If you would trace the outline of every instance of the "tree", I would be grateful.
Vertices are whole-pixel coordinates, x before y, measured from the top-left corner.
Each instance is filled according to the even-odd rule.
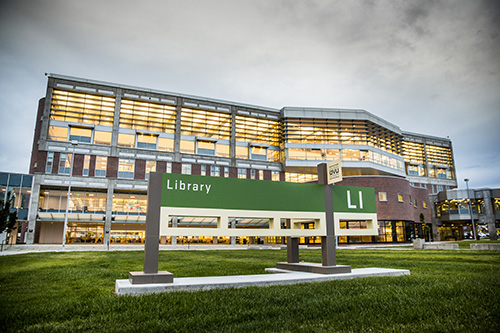
[[[17,218],[17,211],[15,210],[11,212],[11,207],[13,202],[14,196],[9,192],[7,192],[5,200],[0,199],[0,233],[7,232],[7,236],[8,238],[11,232],[15,227]]]
[[[421,212],[419,215],[419,219],[422,227],[422,232],[424,237],[423,237],[425,240],[425,235],[427,235],[429,236],[429,240],[430,242],[431,238],[429,234],[429,233],[431,229],[426,223],[425,221],[425,217],[424,213]]]

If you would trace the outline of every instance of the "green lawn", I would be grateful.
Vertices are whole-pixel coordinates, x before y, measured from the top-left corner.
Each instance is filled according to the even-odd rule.
[[[500,243],[500,241],[498,240],[494,241],[488,240],[466,240],[464,241],[453,242],[451,243],[456,243],[459,245],[459,249],[470,249],[470,244],[473,243],[484,243],[482,244],[491,243]]]
[[[151,331],[222,332],[303,331],[307,332],[336,331],[433,331],[500,332],[500,251],[432,251],[342,250],[338,252],[338,264],[350,264],[353,268],[368,267],[402,268],[411,270],[411,276],[367,278],[295,285],[171,293],[139,296],[117,296],[113,294],[115,279],[127,279],[128,271],[142,271],[143,252],[121,252],[47,253],[6,256],[0,257],[0,332],[59,331]],[[236,251],[168,251],[160,253],[160,270],[172,271],[175,277],[264,273],[264,269],[286,259],[286,251],[268,250]],[[301,260],[320,263],[320,250],[301,250]]]

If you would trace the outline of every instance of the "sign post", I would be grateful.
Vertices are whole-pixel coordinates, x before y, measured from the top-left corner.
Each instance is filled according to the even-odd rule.
[[[322,266],[336,266],[336,244],[335,227],[333,213],[334,212],[333,205],[333,184],[342,180],[341,160],[338,159],[328,163],[322,163],[318,165],[318,184],[322,184],[324,187],[325,203],[326,225],[326,231],[327,235],[321,237],[322,257]]]
[[[133,284],[164,283],[173,283],[173,274],[167,271],[158,271],[159,252],[160,209],[162,186],[161,187],[162,173],[155,172],[150,174],[148,194],[148,209],[146,219],[146,230],[144,254],[144,272],[129,272],[129,281]]]

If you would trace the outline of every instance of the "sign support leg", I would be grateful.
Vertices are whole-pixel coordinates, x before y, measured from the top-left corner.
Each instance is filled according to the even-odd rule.
[[[293,237],[287,237],[287,262],[290,263],[298,263],[299,261],[299,238]]]
[[[165,271],[158,272],[159,253],[160,215],[161,195],[162,181],[162,173],[156,172],[150,174],[148,193],[148,209],[146,219],[146,229],[144,253],[144,272],[129,272],[129,281],[133,284],[162,283],[173,283],[173,275],[172,273]]]

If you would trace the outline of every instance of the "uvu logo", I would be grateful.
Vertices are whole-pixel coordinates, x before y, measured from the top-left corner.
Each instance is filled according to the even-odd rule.
[[[340,170],[338,165],[334,165],[329,168],[329,174],[330,178],[333,178],[339,175]]]

